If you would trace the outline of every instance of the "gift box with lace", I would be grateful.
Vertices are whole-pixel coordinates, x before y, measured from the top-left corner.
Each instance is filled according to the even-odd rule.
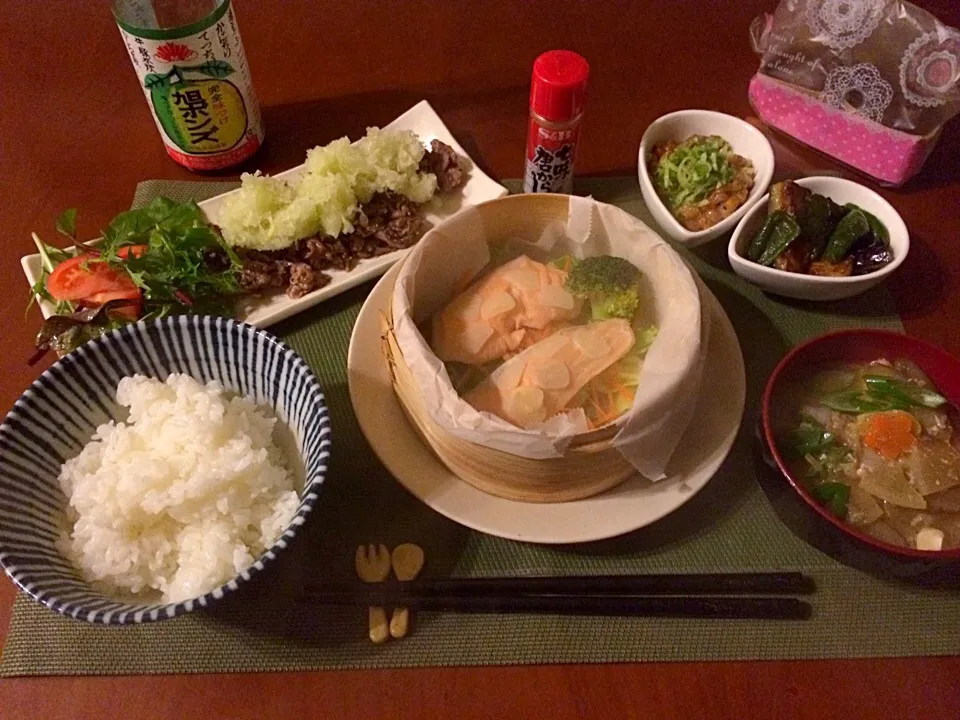
[[[960,111],[960,32],[939,22],[933,15],[909,3],[896,0],[783,0],[774,13],[757,18],[750,29],[753,46],[762,57],[760,69],[750,82],[749,95],[752,106],[764,122],[886,184],[901,185],[918,172],[935,145],[944,123]]]

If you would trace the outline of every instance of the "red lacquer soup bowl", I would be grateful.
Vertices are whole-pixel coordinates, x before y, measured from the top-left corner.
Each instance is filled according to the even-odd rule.
[[[842,331],[819,336],[792,349],[777,366],[767,382],[763,396],[759,431],[765,461],[779,476],[780,486],[786,481],[805,506],[802,513],[816,515],[816,522],[806,525],[806,535],[817,532],[836,538],[838,532],[861,547],[853,552],[862,554],[863,550],[918,568],[938,564],[960,562],[960,548],[937,551],[923,551],[883,542],[861,531],[830,513],[810,494],[801,478],[797,477],[778,447],[778,433],[792,420],[786,416],[793,410],[789,395],[790,389],[824,368],[841,363],[862,363],[884,358],[892,361],[900,358],[913,360],[955,408],[960,406],[960,359],[925,341],[899,333],[865,329]],[[827,543],[844,555],[849,544]],[[822,549],[824,544],[816,542],[817,538],[804,537]],[[954,430],[960,431],[954,414]]]

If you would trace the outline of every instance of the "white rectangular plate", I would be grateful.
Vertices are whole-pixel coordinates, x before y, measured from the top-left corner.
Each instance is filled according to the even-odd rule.
[[[451,216],[463,207],[474,205],[506,195],[508,191],[480,170],[453,137],[433,108],[424,100],[387,125],[388,129],[413,131],[427,145],[436,138],[452,147],[467,165],[467,182],[456,191],[436,198],[425,206],[423,216],[429,228]],[[240,319],[263,328],[278,322],[382,274],[403,257],[407,250],[399,250],[378,257],[361,260],[352,271],[325,271],[331,276],[331,282],[295,301],[282,293],[254,300]],[[34,285],[42,273],[39,253],[21,258],[21,265],[30,285]],[[225,199],[236,190],[202,201],[199,206],[211,222],[216,223],[220,207]],[[298,178],[305,170],[302,165],[276,175],[275,177],[290,180]],[[44,318],[49,317],[56,312],[50,303],[40,301],[39,305]]]

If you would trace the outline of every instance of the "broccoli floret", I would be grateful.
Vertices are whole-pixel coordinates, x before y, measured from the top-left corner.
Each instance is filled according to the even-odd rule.
[[[611,256],[596,256],[586,258],[578,262],[571,270],[566,281],[566,289],[576,297],[588,300],[593,319],[598,321],[613,318],[632,319],[639,305],[639,292],[642,273],[630,262],[622,258]]]

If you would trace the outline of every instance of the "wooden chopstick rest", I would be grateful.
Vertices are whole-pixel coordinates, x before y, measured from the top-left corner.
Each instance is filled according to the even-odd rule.
[[[416,579],[424,565],[425,557],[422,548],[414,544],[406,543],[396,547],[391,555],[393,571],[398,581],[404,582]],[[407,635],[409,627],[409,609],[405,607],[396,607],[393,612],[389,627],[390,635],[397,640]]]
[[[357,547],[355,555],[355,571],[360,580],[366,583],[382,583],[389,575],[391,568],[391,556],[387,547],[381,543],[377,546],[370,544],[366,546],[362,545]],[[368,623],[370,640],[376,644],[384,643],[390,635],[385,609],[380,606],[370,606],[368,610]]]

